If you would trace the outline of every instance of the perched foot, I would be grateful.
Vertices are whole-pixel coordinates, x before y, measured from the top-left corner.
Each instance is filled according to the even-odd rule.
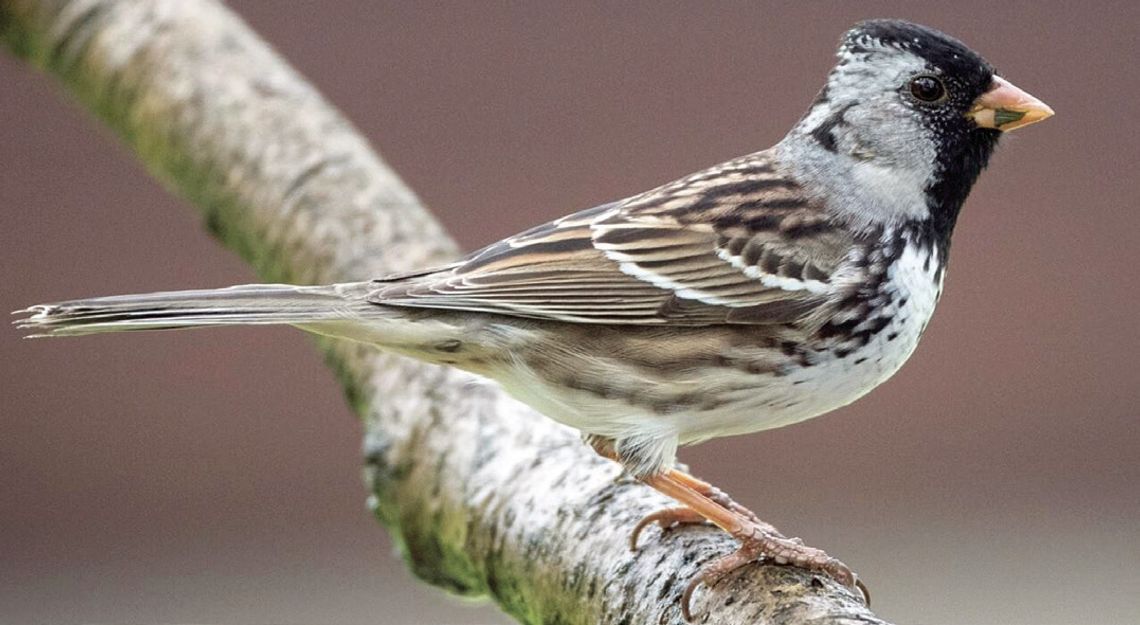
[[[686,586],[681,599],[681,610],[686,621],[692,621],[691,598],[696,589],[703,584],[711,586],[733,571],[747,564],[764,559],[778,564],[791,565],[828,575],[846,587],[859,593],[869,606],[869,593],[849,567],[821,550],[806,546],[799,538],[786,537],[771,525],[760,520],[753,512],[738,504],[722,491],[688,473],[674,469],[661,474],[639,477],[643,482],[686,506],[660,510],[641,519],[631,533],[630,548],[636,549],[640,532],[653,523],[665,529],[680,525],[711,522],[741,542],[737,550],[710,563]],[[621,462],[611,440],[587,436],[587,441],[601,456]]]
[[[708,564],[686,587],[681,598],[682,615],[687,622],[692,621],[691,601],[694,591],[703,584],[710,587],[735,570],[752,562],[767,559],[779,564],[793,566],[826,574],[848,588],[861,594],[869,606],[869,596],[864,586],[844,563],[830,556],[821,550],[804,545],[801,540],[768,533],[760,526],[743,527],[741,532],[732,534],[742,542],[739,549]]]
[[[648,485],[685,505],[690,510],[669,509],[648,516],[636,526],[633,541],[643,528],[654,523],[667,527],[682,522],[695,522],[703,517],[742,542],[739,549],[712,562],[693,579],[683,592],[681,600],[682,613],[686,621],[692,621],[691,599],[696,588],[703,584],[711,586],[733,571],[751,562],[766,559],[779,564],[791,565],[828,575],[848,588],[859,592],[867,603],[869,595],[849,567],[821,550],[806,546],[801,539],[787,537],[706,483],[686,474],[673,471],[643,479]]]

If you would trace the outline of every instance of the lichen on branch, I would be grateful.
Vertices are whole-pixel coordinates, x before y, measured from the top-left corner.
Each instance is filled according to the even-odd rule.
[[[349,122],[233,13],[213,0],[0,0],[0,36],[13,54],[56,76],[73,95],[114,130],[159,180],[194,204],[210,231],[252,264],[264,280],[312,283],[350,281],[443,262],[456,256],[457,246]],[[432,367],[358,346],[328,341],[321,344],[366,427],[366,464],[373,510],[395,538],[415,575],[428,582],[465,595],[488,595],[523,623],[632,624],[680,623],[678,599],[688,580],[708,561],[734,548],[733,541],[715,529],[698,527],[649,535],[637,552],[627,549],[628,532],[642,515],[671,503],[642,485],[619,479],[617,466],[595,456],[573,433],[460,372]],[[701,619],[711,623],[883,623],[834,581],[793,568],[752,565],[699,594],[694,605]]]

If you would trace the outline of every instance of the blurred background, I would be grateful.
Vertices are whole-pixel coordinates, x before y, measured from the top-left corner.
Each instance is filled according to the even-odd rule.
[[[1056,108],[1057,117],[1007,138],[971,197],[958,228],[943,302],[910,364],[870,397],[831,415],[779,431],[713,442],[681,452],[697,473],[730,491],[768,520],[849,562],[871,586],[878,614],[900,623],[1134,624],[1140,621],[1140,405],[1137,175],[1140,5],[1133,2],[962,2],[761,3],[615,2],[447,3],[230,1],[231,5],[349,116],[469,250],[564,213],[628,195],[714,163],[772,145],[796,121],[822,83],[840,33],[860,18],[904,17],[946,30],[981,52],[1010,79]],[[494,607],[452,598],[411,578],[366,509],[360,466],[360,428],[311,342],[298,331],[274,328],[126,335],[59,341],[21,341],[13,329],[0,335],[0,623],[507,623]],[[111,135],[70,102],[53,80],[0,53],[0,309],[89,295],[254,282],[252,270],[207,236],[193,208],[159,188]]]

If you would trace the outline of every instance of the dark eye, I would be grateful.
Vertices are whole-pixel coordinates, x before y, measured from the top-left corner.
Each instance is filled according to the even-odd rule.
[[[942,99],[946,94],[946,90],[944,85],[941,80],[933,76],[923,75],[912,79],[909,86],[911,95],[918,100],[925,102],[936,102]]]

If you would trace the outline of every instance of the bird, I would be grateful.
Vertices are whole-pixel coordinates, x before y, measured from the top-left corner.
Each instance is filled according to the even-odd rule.
[[[740,542],[738,549],[711,562],[690,581],[681,598],[682,614],[690,620],[693,592],[748,563],[762,559],[826,574],[868,601],[867,589],[847,565],[797,538],[789,538],[715,487],[677,466],[677,448],[715,438],[758,432],[804,421],[851,403],[891,377],[913,353],[941,296],[952,232],[964,202],[1003,134],[1053,116],[1053,109],[997,74],[986,60],[957,39],[928,27],[892,18],[859,22],[841,37],[834,66],[803,116],[775,146],[716,165],[644,192],[562,217],[494,243],[449,264],[367,281],[316,286],[263,284],[82,299],[27,307],[14,323],[34,336],[66,336],[108,332],[254,324],[285,324],[484,376],[548,417],[580,431],[587,445],[679,504],[644,517],[632,530],[631,544],[646,527],[713,523]]]

